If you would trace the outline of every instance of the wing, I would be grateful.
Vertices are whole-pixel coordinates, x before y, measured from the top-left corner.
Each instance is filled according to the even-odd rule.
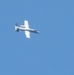
[[[29,28],[29,25],[27,20],[25,20],[24,23],[25,28]]]
[[[25,31],[26,38],[30,38],[30,32],[29,31]]]

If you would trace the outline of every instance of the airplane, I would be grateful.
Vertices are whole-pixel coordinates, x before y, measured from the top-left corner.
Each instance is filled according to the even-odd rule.
[[[33,33],[37,33],[38,35],[39,31],[38,30],[29,28],[29,24],[27,20],[24,20],[24,25],[20,25],[19,27],[17,22],[15,25],[15,31],[19,32],[19,30],[21,30],[25,32],[26,38],[30,38],[30,33],[32,32]]]

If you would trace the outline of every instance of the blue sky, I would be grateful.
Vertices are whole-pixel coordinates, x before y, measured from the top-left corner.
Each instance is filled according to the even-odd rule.
[[[0,0],[0,75],[74,75],[74,0]],[[15,32],[14,26],[17,21],[19,24],[23,24],[23,23],[25,19],[29,21],[30,28],[31,27],[37,29],[41,32],[40,33],[39,35],[35,34],[31,34],[31,39],[26,39],[24,32],[20,31],[19,33]]]

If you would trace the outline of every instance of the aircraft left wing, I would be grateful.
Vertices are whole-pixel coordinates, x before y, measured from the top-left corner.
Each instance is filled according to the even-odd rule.
[[[30,38],[30,32],[29,31],[25,31],[26,38]]]
[[[25,20],[24,23],[25,28],[29,28],[29,25],[27,20]]]

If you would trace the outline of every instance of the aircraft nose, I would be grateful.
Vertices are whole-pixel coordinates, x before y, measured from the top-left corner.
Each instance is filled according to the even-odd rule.
[[[39,31],[36,32],[41,33]]]

